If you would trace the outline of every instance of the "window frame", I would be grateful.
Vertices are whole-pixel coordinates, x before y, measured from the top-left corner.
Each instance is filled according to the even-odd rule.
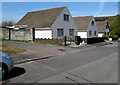
[[[57,30],[57,35],[58,37],[63,36],[64,36],[64,29],[60,28],[58,29]]]
[[[94,35],[96,36],[97,35],[97,31],[94,31]]]
[[[68,14],[63,14],[63,20],[65,21],[69,21],[70,19]]]
[[[74,29],[69,29],[69,35],[72,36],[74,35]]]
[[[90,23],[93,25],[96,23],[93,21]]]
[[[92,36],[92,31],[89,31],[89,36]]]

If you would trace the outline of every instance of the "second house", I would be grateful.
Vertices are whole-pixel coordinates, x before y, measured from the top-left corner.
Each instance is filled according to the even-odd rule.
[[[93,16],[86,16],[82,17],[73,17],[73,19],[78,29],[78,36],[79,36],[84,40],[85,39],[86,40],[88,38],[93,38],[98,37],[98,29],[96,25],[96,23]]]

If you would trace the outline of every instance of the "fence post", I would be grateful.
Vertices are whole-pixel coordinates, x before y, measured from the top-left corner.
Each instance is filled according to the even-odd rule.
[[[66,36],[63,37],[65,37],[64,40],[64,46],[67,46],[66,41]]]
[[[32,29],[33,41],[35,41],[35,28]]]
[[[11,40],[11,29],[9,27],[9,40]]]

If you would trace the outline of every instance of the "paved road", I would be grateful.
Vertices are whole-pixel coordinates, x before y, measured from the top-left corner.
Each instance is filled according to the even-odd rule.
[[[20,73],[22,69],[23,72],[23,74],[16,77],[14,77],[8,80],[12,83],[50,83],[48,82],[55,83],[63,83],[67,82],[68,83],[101,83],[117,83],[118,81],[118,56],[117,43],[113,43],[115,44],[103,46],[91,48],[84,50],[77,50],[52,57],[48,59],[41,60],[35,61],[30,62],[17,65],[15,66],[19,67],[19,69],[17,72],[16,75],[18,75],[17,73]],[[23,70],[24,67],[24,72]],[[20,69],[21,68],[22,68],[21,70]]]

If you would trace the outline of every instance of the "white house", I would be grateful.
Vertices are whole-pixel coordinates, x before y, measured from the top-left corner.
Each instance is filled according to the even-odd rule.
[[[68,9],[67,7],[58,7],[60,8],[55,8],[49,9],[38,11],[29,12],[15,25],[27,25],[27,28],[26,29],[30,28],[32,33],[32,27],[33,28],[35,29],[35,33],[34,34],[35,38],[47,38],[45,39],[60,38],[62,36],[76,36],[77,34],[77,28]]]
[[[110,27],[108,22],[106,21],[96,21],[97,26],[99,31],[98,36],[98,37],[102,37],[104,35],[109,35],[110,33]]]
[[[84,39],[85,37],[85,39],[90,38],[98,37],[98,29],[96,25],[96,23],[93,16],[85,16],[83,17],[73,17],[73,19],[78,29],[78,36],[79,36]]]

